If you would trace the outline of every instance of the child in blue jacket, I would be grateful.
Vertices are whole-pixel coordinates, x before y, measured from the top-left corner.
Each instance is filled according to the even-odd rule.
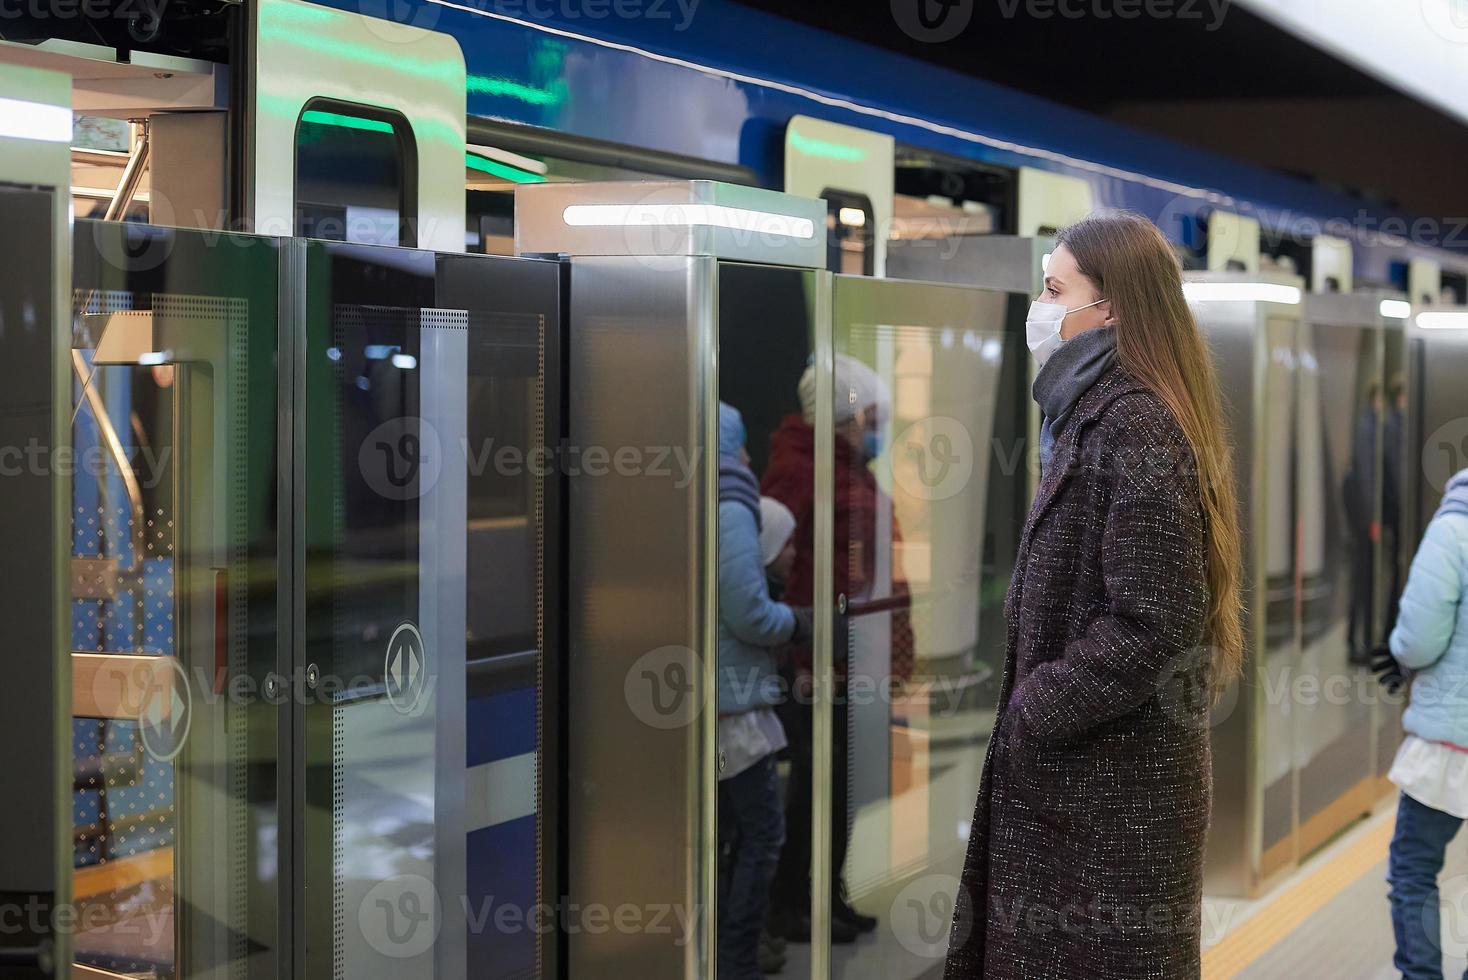
[[[718,727],[721,837],[734,841],[727,873],[721,873],[717,953],[719,977],[734,980],[762,980],[764,968],[778,969],[784,958],[774,950],[761,950],[761,934],[767,914],[770,888],[784,840],[784,823],[776,767],[776,753],[787,745],[786,735],[773,709],[785,697],[777,662],[777,650],[791,641],[809,642],[811,612],[771,599],[762,547],[762,500],[745,448],[746,434],[741,414],[729,404],[719,402],[718,689]]]
[[[1444,853],[1468,813],[1468,604],[1463,601],[1468,582],[1468,472],[1467,468],[1452,477],[1413,561],[1389,643],[1392,658],[1413,675],[1410,704],[1402,719],[1407,736],[1399,750],[1388,778],[1402,791],[1389,861],[1390,898],[1397,949],[1394,962],[1406,980],[1441,977],[1438,875],[1443,867]]]

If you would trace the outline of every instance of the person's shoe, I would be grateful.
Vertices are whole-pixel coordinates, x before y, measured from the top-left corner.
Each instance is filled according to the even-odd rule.
[[[781,972],[787,961],[785,954],[776,951],[761,941],[757,953],[757,965],[762,974],[775,974]]]
[[[781,935],[790,942],[810,943],[810,915],[803,913],[786,916],[776,934]],[[859,931],[854,924],[833,915],[831,923],[831,943],[841,945],[854,943]]]
[[[839,893],[832,896],[832,907],[833,929],[835,923],[840,922],[845,923],[859,933],[873,932],[878,924],[878,919],[858,912],[847,903]]]
[[[782,954],[786,953],[787,941],[783,936],[777,935],[768,928],[761,931],[760,941],[761,945],[767,945],[776,952]]]

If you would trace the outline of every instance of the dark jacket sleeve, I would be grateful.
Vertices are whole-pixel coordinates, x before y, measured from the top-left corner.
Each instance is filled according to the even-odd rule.
[[[1012,699],[1028,736],[1043,740],[1067,740],[1137,709],[1155,694],[1170,670],[1200,642],[1207,606],[1205,530],[1192,452],[1170,414],[1150,395],[1126,397],[1110,408],[1091,436],[1115,441],[1115,451],[1100,454],[1110,489],[1100,556],[1107,606],[1066,649],[1062,657],[1040,664],[1024,680]],[[1139,398],[1143,407],[1119,412],[1123,402]]]

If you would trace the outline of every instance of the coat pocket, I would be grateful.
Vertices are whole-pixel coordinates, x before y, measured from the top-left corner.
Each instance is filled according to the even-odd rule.
[[[1012,799],[1031,810],[1036,821],[1063,837],[1085,833],[1091,824],[1095,800],[1088,786],[1086,750],[1085,745],[1044,743],[1028,736],[1018,711],[1011,708],[1006,719],[1007,737],[1006,780]]]

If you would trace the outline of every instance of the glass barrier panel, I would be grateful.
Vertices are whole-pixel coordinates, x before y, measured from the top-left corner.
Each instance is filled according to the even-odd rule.
[[[277,426],[278,242],[273,239],[77,220],[74,237],[71,609],[74,763],[74,891],[80,925],[75,937],[76,963],[114,974],[164,977],[275,976],[284,940],[277,927],[281,818],[276,778],[277,704],[265,688],[277,662],[278,447]]]
[[[834,305],[834,581],[840,618],[836,629],[831,853],[833,974],[840,977],[916,977],[928,974],[944,955],[1006,648],[1002,607],[1027,502],[1028,357],[1018,328],[1029,299],[995,291],[837,276]],[[855,938],[874,931],[876,947]]]

